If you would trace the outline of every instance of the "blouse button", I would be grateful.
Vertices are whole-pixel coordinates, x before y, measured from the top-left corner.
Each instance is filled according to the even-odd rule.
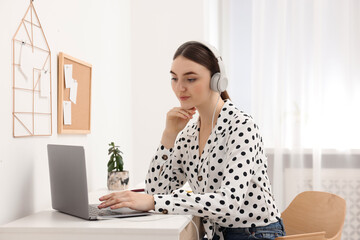
[[[202,181],[203,177],[202,179],[202,176],[198,176],[198,181]]]
[[[164,209],[162,212],[163,214],[167,214],[168,212],[168,210]]]
[[[168,156],[167,155],[163,155],[162,158],[163,160],[167,160],[168,158]]]

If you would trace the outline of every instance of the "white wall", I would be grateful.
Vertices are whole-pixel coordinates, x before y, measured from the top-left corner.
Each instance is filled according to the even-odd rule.
[[[155,153],[156,149],[160,142],[162,133],[165,126],[166,114],[172,107],[179,106],[179,104],[171,89],[170,70],[173,55],[178,47],[185,41],[194,40],[204,40],[205,30],[205,14],[206,8],[204,1],[184,0],[171,1],[165,0],[132,0],[131,3],[132,14],[131,19],[132,53],[132,61],[133,125],[134,168],[136,169],[134,177],[136,182],[144,181],[150,161]]]
[[[34,4],[52,52],[53,118],[53,135],[49,137],[37,137],[14,139],[12,135],[12,78],[11,71],[12,55],[11,40],[29,4],[29,0],[0,0],[0,84],[0,204],[1,208],[0,225],[38,210],[50,207],[50,187],[49,183],[46,144],[53,143],[84,145],[87,159],[89,190],[106,187],[106,179],[107,143],[114,141],[120,144],[126,158],[125,167],[132,172],[132,162],[131,75],[130,54],[131,49],[130,34],[130,0],[117,1],[61,0],[63,1],[35,0]],[[91,134],[87,135],[57,135],[57,54],[61,51],[93,64]]]

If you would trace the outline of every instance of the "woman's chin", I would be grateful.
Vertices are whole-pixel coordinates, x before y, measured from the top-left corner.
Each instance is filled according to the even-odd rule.
[[[192,109],[194,106],[194,104],[182,102],[180,102],[181,106],[181,108],[188,109]]]

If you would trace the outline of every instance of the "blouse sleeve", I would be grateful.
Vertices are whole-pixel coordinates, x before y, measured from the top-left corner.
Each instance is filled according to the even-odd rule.
[[[258,154],[261,149],[262,142],[259,134],[257,125],[255,125],[250,118],[242,124],[239,123],[238,128],[232,132],[227,141],[227,151],[225,163],[226,165],[223,171],[222,181],[221,187],[214,192],[201,194],[189,193],[180,189],[172,192],[170,195],[154,195],[155,205],[155,211],[166,213],[184,214],[184,213],[212,219],[220,219],[216,221],[226,223],[225,216],[229,216],[235,211],[239,211],[243,204],[250,204],[244,201],[245,195],[250,184],[251,179],[257,170],[261,161],[257,161]]]
[[[181,136],[176,141],[174,147],[169,149],[165,148],[161,143],[157,150],[155,155],[152,160],[149,167],[145,182],[146,188],[146,193],[151,194],[169,194],[175,190],[180,188],[185,184],[186,180],[181,164],[181,160],[180,160],[183,155],[177,147],[181,142]]]

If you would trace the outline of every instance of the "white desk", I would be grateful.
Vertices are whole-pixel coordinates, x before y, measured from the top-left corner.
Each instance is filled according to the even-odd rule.
[[[55,211],[50,210],[36,213],[7,224],[0,226],[0,239],[3,240],[61,240],[81,240],[118,239],[124,240],[128,239],[135,240],[180,240],[180,234],[189,223],[191,216],[171,215],[160,214],[147,216],[117,219],[90,221],[85,220]]]
[[[194,229],[190,219],[193,218],[189,215],[173,215],[157,214],[146,216],[126,218],[120,218],[104,220],[88,221],[52,210],[48,210],[39,212],[0,226],[0,240],[92,240],[106,239],[137,240],[168,240],[191,239],[190,235],[194,233]],[[94,192],[88,196],[94,200]],[[95,195],[97,200],[99,195],[99,191]],[[92,203],[96,203],[96,201],[89,201]]]

